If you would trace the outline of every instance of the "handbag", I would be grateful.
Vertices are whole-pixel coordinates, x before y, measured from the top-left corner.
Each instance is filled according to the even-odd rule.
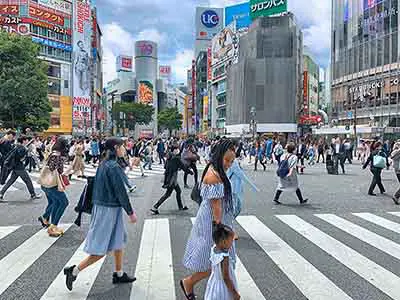
[[[386,165],[386,159],[378,154],[373,157],[373,167],[381,169],[384,169]]]
[[[42,169],[40,176],[38,180],[38,183],[42,186],[46,188],[52,188],[58,186],[58,171],[56,170],[51,171],[48,165],[46,164]]]
[[[200,206],[202,202],[201,191],[201,184],[197,183],[196,183],[193,188],[191,194],[191,199],[195,202]]]
[[[68,177],[66,175],[62,175],[58,174],[57,179],[57,187],[59,192],[65,192],[67,186],[71,185],[70,184]]]

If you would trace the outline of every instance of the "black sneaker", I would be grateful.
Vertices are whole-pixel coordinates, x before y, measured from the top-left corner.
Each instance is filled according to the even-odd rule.
[[[399,204],[399,199],[395,198],[397,197],[392,197],[392,199],[396,205],[399,205],[400,203]]]
[[[300,201],[300,204],[306,204],[308,201],[308,199],[303,199],[305,200]]]
[[[183,207],[178,210],[184,211],[188,210],[188,207],[186,206]]]
[[[0,194],[0,201],[3,201],[4,199],[4,195],[2,194]]]
[[[121,277],[118,276],[116,272],[113,273],[112,282],[113,284],[117,284],[130,283],[136,281],[136,277],[129,277],[125,271]]]
[[[31,198],[29,199],[34,200],[39,199],[43,196],[40,194],[34,194],[36,195],[31,195]]]
[[[73,270],[76,266],[77,265],[73,265],[73,266],[65,268],[64,269],[64,275],[66,275],[66,285],[68,290],[71,291],[72,291],[73,285],[73,283],[77,278],[78,277],[73,275]]]
[[[153,208],[149,210],[155,215],[159,215],[159,213],[158,209]]]
[[[279,205],[282,203],[278,200],[275,199],[273,200],[275,204]]]

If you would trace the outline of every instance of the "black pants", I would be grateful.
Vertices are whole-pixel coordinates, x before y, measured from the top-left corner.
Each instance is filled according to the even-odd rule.
[[[299,160],[301,165],[300,169],[300,172],[303,173],[304,173],[304,156],[300,155],[297,155],[298,158],[298,162]],[[297,172],[299,168],[296,166],[296,167]]]
[[[339,163],[342,169],[343,174],[345,173],[344,164],[344,155],[340,154],[335,154],[333,155],[333,159],[335,166],[336,171],[338,168]]]
[[[345,152],[345,156],[343,162],[344,163],[348,160],[349,163],[352,164],[352,154],[351,150],[346,150]]]
[[[88,165],[90,161],[92,157],[91,158],[90,151],[85,151],[85,161]]]
[[[154,206],[155,209],[157,209],[171,196],[173,191],[175,190],[176,194],[176,198],[179,210],[183,208],[182,200],[181,196],[182,192],[180,187],[179,184],[177,184],[169,187],[168,187],[166,192]]]
[[[396,192],[394,196],[397,200],[398,199],[400,198],[400,187]],[[400,174],[398,173],[396,173],[396,176],[400,184]]]
[[[28,170],[30,174],[32,170],[32,168],[36,168],[36,163],[33,157],[28,157],[30,156],[26,157],[25,162],[25,169],[29,165]]]
[[[275,158],[278,163],[279,166],[281,159],[281,155],[275,155]]]
[[[260,160],[260,159],[256,157],[255,162],[255,166],[254,170],[257,171],[257,166],[259,161],[262,166],[263,166],[265,172],[266,168],[266,165],[263,161],[263,159]]]
[[[325,163],[325,159],[324,152],[318,152],[318,156],[317,163],[319,163],[320,159],[321,155],[322,156],[322,160],[324,160],[321,162]]]
[[[4,195],[8,188],[12,186],[18,178],[19,176],[23,180],[26,185],[31,196],[33,196],[35,195],[35,191],[31,180],[26,170],[13,170],[9,179],[4,186],[0,192],[1,195]]]
[[[100,158],[100,156],[98,155],[94,155],[96,156],[92,156],[93,160],[93,164],[96,164],[97,162]]]
[[[163,152],[158,152],[159,162],[159,164],[165,164],[165,160],[164,156],[165,156]]]
[[[198,171],[196,166],[196,162],[191,162],[191,163],[188,167],[188,169],[192,169],[193,170],[195,183],[196,185],[198,182]],[[187,181],[189,173],[185,172],[184,177],[184,185],[187,186]]]
[[[300,189],[299,188],[296,190],[296,194],[300,202],[303,202],[304,200]],[[283,192],[282,190],[277,190],[274,198],[275,201],[278,201],[280,197]]]
[[[371,168],[371,172],[373,175],[372,181],[370,185],[368,193],[371,194],[373,193],[376,186],[377,184],[379,188],[381,193],[385,193],[385,189],[382,183],[382,181],[381,174],[383,169],[377,168]]]

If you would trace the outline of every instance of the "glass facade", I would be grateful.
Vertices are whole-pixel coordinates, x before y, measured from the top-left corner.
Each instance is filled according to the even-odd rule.
[[[348,112],[357,108],[358,124],[365,124],[383,127],[397,125],[397,117],[399,113],[399,80],[400,76],[399,67],[399,33],[398,29],[399,19],[398,9],[399,5],[398,0],[334,0],[332,6],[332,50],[331,54],[332,72],[332,92],[333,118],[338,119],[340,125],[348,125]]]

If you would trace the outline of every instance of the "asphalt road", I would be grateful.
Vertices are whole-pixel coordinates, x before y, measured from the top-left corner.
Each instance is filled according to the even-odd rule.
[[[238,260],[236,273],[243,299],[275,299],[286,300],[309,299],[321,300],[334,299],[384,300],[400,298],[400,217],[389,212],[400,212],[390,198],[399,185],[392,171],[384,171],[383,178],[388,195],[366,196],[371,176],[368,170],[361,170],[361,164],[346,165],[346,174],[336,176],[327,174],[322,164],[306,168],[305,174],[299,177],[304,196],[310,199],[308,204],[300,206],[294,193],[282,194],[281,201],[285,204],[277,206],[272,202],[277,182],[274,166],[268,166],[267,172],[259,171],[255,173],[245,161],[244,167],[261,191],[256,194],[245,188],[245,204],[241,215],[234,227],[240,237],[237,243]],[[189,273],[181,264],[186,244],[197,209],[196,204],[189,200],[190,190],[184,190],[184,200],[190,210],[178,213],[175,198],[169,199],[160,209],[161,214],[155,217],[149,213],[149,209],[162,195],[160,170],[145,178],[137,178],[133,180],[139,189],[130,197],[140,219],[136,225],[127,224],[129,238],[124,259],[124,271],[135,275],[138,279],[133,285],[113,286],[110,279],[113,268],[113,257],[109,257],[79,274],[73,293],[66,290],[61,272],[64,267],[82,259],[85,255],[80,247],[84,241],[90,219],[85,215],[81,229],[72,224],[77,214],[73,210],[83,188],[83,182],[77,182],[68,190],[69,206],[61,221],[63,226],[68,228],[65,235],[58,239],[49,239],[36,220],[46,207],[46,199],[31,201],[23,184],[15,184],[15,190],[6,194],[5,202],[0,204],[0,280],[0,299],[139,299],[184,299],[179,287],[179,280]],[[204,282],[195,288],[200,300],[206,286]]]

